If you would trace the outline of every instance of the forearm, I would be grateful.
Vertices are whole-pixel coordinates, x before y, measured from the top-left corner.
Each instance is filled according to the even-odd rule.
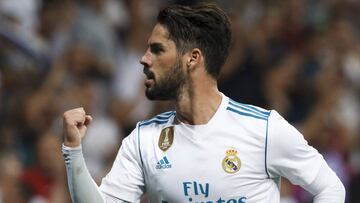
[[[343,203],[345,200],[345,189],[339,178],[337,176],[329,167],[326,163],[325,160],[322,164],[321,168],[317,175],[315,179],[311,184],[304,186],[303,187],[315,196],[314,199],[314,203]]]
[[[104,199],[96,184],[92,178],[86,166],[83,156],[81,147],[74,148],[70,148],[63,145],[62,149],[66,167],[67,173],[69,192],[70,190],[71,197],[74,203],[105,203]]]
[[[71,197],[74,203],[129,203],[129,202],[107,195],[101,192],[95,182],[92,178],[86,166],[83,156],[81,147],[71,148],[63,145],[62,149],[65,162],[66,169],[67,171],[68,185]]]

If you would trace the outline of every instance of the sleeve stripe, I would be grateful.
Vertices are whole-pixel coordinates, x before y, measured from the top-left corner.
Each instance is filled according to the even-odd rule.
[[[227,110],[234,112],[240,115],[252,117],[257,119],[266,120],[267,120],[267,117],[259,116],[260,115],[255,115],[250,113],[244,112],[239,109],[235,109],[230,107],[227,107]]]
[[[262,109],[258,107],[256,107],[252,105],[245,104],[239,103],[231,99],[229,99],[229,104],[235,107],[237,107],[242,109],[253,113],[262,115],[263,116],[268,116],[270,113],[270,111]]]
[[[158,115],[153,118],[152,119],[140,122],[139,127],[147,125],[154,123],[158,124],[162,124],[168,122],[168,121],[175,113],[175,111],[169,111],[171,112],[166,112],[162,114]]]
[[[154,123],[159,124],[163,124],[168,122],[168,119],[164,120],[159,120],[155,119],[153,120],[147,121],[139,124],[139,128],[140,127]]]

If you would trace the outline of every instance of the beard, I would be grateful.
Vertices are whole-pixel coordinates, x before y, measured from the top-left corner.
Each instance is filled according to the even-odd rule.
[[[154,81],[154,85],[149,87],[146,87],[145,93],[146,97],[150,100],[175,100],[179,97],[180,93],[181,90],[185,83],[185,76],[181,69],[182,65],[182,63],[178,58],[177,61],[175,65],[161,78],[155,78],[154,72],[150,72],[148,68],[144,67],[144,72],[149,79],[153,79]]]

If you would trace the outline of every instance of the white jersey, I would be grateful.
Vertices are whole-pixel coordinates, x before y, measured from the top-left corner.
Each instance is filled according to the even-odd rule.
[[[202,203],[269,203],[280,202],[279,185],[280,177],[285,177],[295,184],[301,185],[310,184],[314,179],[319,170],[323,158],[314,148],[310,147],[299,132],[287,122],[275,111],[269,111],[254,106],[238,103],[223,95],[221,104],[211,120],[206,125],[188,125],[177,121],[175,112],[167,112],[159,115],[150,120],[138,123],[134,131],[124,140],[110,173],[103,180],[99,190],[108,195],[131,202],[138,202],[145,191],[151,202],[162,203],[183,203],[187,202]]]

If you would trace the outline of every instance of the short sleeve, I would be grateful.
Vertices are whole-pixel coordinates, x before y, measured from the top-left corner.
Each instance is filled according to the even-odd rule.
[[[307,143],[302,134],[275,111],[272,111],[268,121],[267,146],[267,169],[272,179],[273,178],[284,177],[291,181],[293,184],[300,185],[305,185],[309,184],[314,180],[320,169],[323,158],[321,154],[314,148]]]
[[[124,139],[120,148],[118,152],[117,156],[109,173],[104,177],[100,186],[100,190],[104,193],[118,199],[130,202],[140,202],[141,196],[143,195],[145,186],[139,149],[138,134],[138,125],[132,132],[131,134]]]

